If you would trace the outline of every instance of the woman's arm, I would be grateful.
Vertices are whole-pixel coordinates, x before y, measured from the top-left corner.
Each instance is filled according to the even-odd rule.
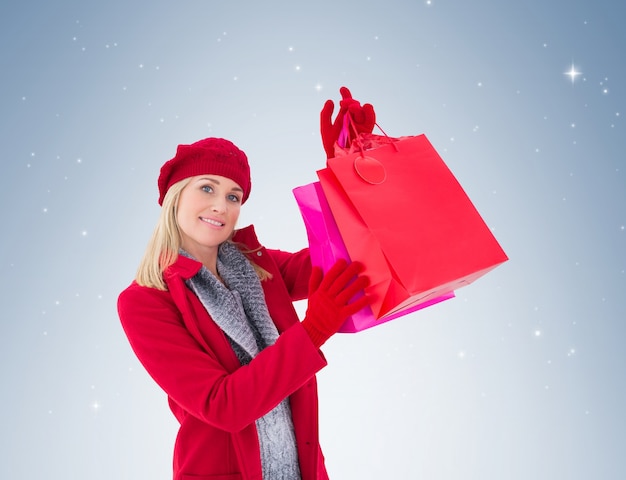
[[[150,375],[171,398],[189,413],[211,425],[230,432],[237,432],[267,413],[285,398],[309,381],[326,363],[318,349],[314,346],[304,328],[298,322],[282,334],[274,345],[265,349],[247,365],[228,371],[219,355],[234,354],[222,332],[217,328],[211,338],[197,339],[186,329],[181,314],[168,293],[134,284],[121,294],[118,301],[118,311],[125,332],[135,353]],[[209,350],[202,345],[203,341]]]
[[[290,253],[278,250],[267,250],[272,257],[278,268],[291,297],[294,301],[304,299],[308,297],[309,287],[309,282],[312,270],[309,249],[307,248],[295,253]]]

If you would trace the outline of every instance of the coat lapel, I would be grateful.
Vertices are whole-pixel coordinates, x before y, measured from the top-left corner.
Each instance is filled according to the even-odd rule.
[[[216,357],[229,372],[233,372],[241,365],[227,338],[224,333],[211,318],[204,307],[196,296],[185,284],[185,280],[194,275],[201,268],[201,263],[185,257],[179,256],[177,262],[168,268],[164,276],[166,283],[174,301],[181,313],[186,328],[194,338],[209,355]]]

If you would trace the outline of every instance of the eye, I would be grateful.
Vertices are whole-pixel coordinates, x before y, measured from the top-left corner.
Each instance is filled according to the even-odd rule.
[[[227,197],[229,201],[233,202],[234,203],[240,203],[240,201],[241,201],[239,196],[235,194],[229,194]]]
[[[213,187],[209,185],[203,185],[201,188],[202,191],[206,193],[213,193]]]

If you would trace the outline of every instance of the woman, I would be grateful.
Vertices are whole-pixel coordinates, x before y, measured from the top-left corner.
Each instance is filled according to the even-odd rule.
[[[319,348],[348,317],[369,303],[366,297],[349,301],[368,284],[358,263],[339,262],[324,275],[320,269],[311,267],[307,249],[294,254],[263,248],[250,227],[235,231],[241,207],[247,200],[251,189],[250,171],[246,155],[229,140],[208,138],[189,145],[179,145],[175,156],[162,166],[158,182],[162,212],[134,282],[119,296],[118,309],[123,328],[137,357],[160,387],[168,394],[170,407],[180,424],[174,451],[174,479],[266,479],[328,479],[318,439],[317,392],[315,374],[327,364]],[[308,307],[301,323],[291,302],[308,297]]]

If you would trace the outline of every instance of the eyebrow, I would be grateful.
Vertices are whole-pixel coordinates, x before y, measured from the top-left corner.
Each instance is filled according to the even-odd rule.
[[[220,181],[212,177],[202,177],[198,179],[197,182],[208,181],[209,181],[217,185],[220,185]],[[235,187],[231,190],[237,191],[243,193],[243,189],[239,187]]]

